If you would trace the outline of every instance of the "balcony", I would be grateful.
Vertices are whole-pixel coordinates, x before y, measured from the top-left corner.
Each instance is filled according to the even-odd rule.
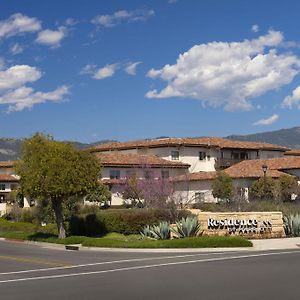
[[[218,172],[218,170],[222,170],[227,168],[244,160],[246,159],[230,159],[220,158],[216,160],[215,164],[215,168]]]

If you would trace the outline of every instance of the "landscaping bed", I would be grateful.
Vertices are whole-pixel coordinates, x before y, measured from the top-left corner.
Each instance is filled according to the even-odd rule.
[[[164,240],[141,239],[140,235],[126,235],[115,233],[111,233],[99,238],[94,238],[82,236],[71,236],[64,239],[58,239],[56,235],[44,233],[16,232],[7,232],[5,233],[0,233],[0,237],[11,239],[35,241],[53,243],[68,245],[73,244],[81,244],[86,247],[97,247],[120,248],[195,248],[240,247],[252,247],[252,243],[246,239],[241,237],[219,237],[215,236],[210,237],[206,236],[194,237],[180,239]]]

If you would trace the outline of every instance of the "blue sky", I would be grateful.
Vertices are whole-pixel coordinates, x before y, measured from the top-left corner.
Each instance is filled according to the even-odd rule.
[[[300,2],[296,0],[279,1],[229,1],[217,0],[98,1],[76,0],[28,1],[0,0],[0,137],[27,137],[37,131],[48,133],[60,140],[76,140],[84,142],[93,142],[103,139],[127,140],[163,136],[225,136],[231,134],[245,134],[299,126],[300,90],[300,55],[299,18]]]

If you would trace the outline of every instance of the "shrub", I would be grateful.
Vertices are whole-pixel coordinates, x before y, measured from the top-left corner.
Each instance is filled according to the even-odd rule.
[[[290,236],[299,237],[300,235],[300,214],[292,214],[284,218],[285,224],[285,229],[286,235]]]
[[[182,218],[181,221],[176,222],[176,228],[172,228],[171,230],[176,234],[178,238],[182,238],[189,237],[197,236],[200,230],[200,224],[197,217],[188,217],[186,218]]]
[[[156,225],[148,226],[150,225],[145,226],[145,227],[141,233],[143,237],[154,238],[152,239],[159,240],[165,240],[170,239],[170,224],[167,222],[161,222],[157,225]]]
[[[85,236],[101,235],[110,232],[115,232],[128,235],[131,234],[139,234],[146,225],[157,225],[159,222],[164,221],[171,222],[172,214],[167,210],[143,209],[118,209],[116,210],[104,210],[97,213],[90,217],[91,214],[76,216],[71,217],[69,229],[71,235],[87,235]],[[179,218],[188,216],[190,213],[186,211],[181,211],[178,214]]]

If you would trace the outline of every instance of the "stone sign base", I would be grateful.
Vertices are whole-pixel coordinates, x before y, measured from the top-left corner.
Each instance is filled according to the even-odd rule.
[[[206,235],[213,236],[211,235],[224,236],[240,236],[257,239],[270,238],[276,238],[285,237],[282,212],[205,212],[194,209],[189,210],[197,216],[201,224],[202,231],[202,235]]]

